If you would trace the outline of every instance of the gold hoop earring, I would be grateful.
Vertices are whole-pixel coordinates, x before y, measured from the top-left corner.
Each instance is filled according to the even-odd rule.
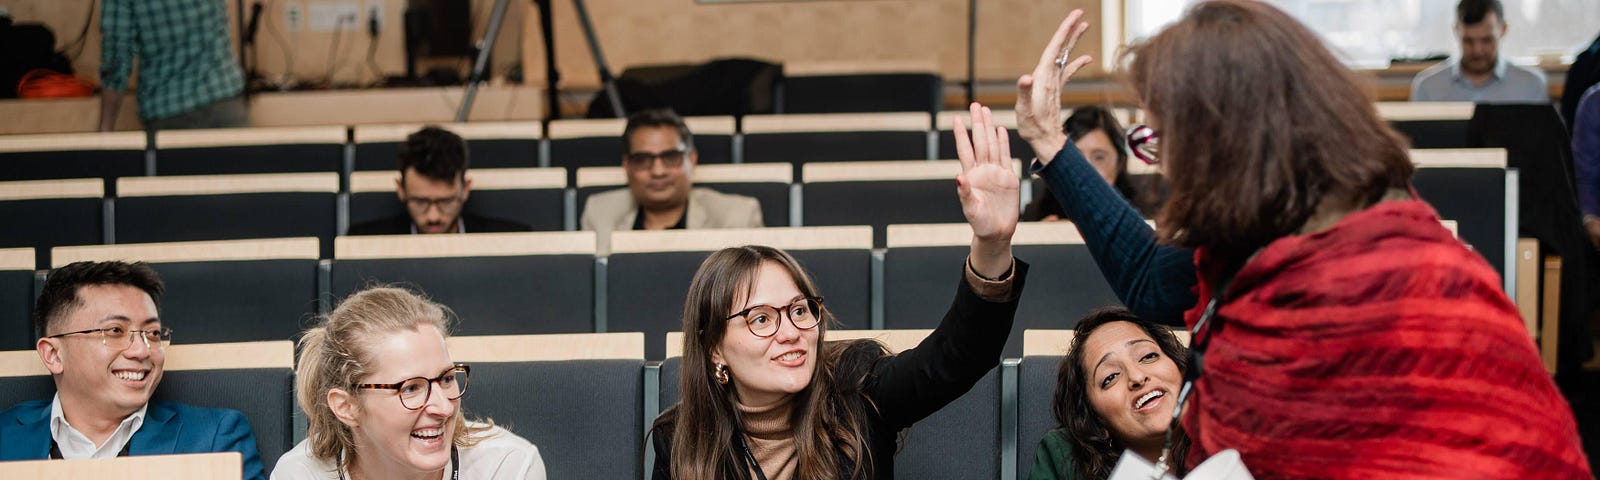
[[[714,377],[718,384],[726,385],[729,382],[730,378],[727,365],[723,364],[717,364],[713,371]]]

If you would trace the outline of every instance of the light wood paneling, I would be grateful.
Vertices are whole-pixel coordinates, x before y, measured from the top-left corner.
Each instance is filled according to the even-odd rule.
[[[84,460],[39,460],[0,462],[0,477],[8,478],[59,479],[92,479],[115,478],[127,480],[202,480],[227,479],[241,477],[242,467],[241,453],[229,451],[218,453],[166,455],[150,455]]]

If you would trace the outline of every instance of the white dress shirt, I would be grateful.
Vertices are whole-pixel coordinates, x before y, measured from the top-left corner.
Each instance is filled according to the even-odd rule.
[[[116,457],[141,427],[148,408],[148,403],[122,421],[105,443],[97,446],[88,438],[68,423],[64,415],[58,394],[52,399],[50,422],[51,436],[59,448],[63,459],[99,459]]]

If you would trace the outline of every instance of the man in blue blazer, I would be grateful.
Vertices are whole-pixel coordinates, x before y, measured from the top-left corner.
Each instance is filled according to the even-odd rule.
[[[0,460],[85,459],[124,456],[236,451],[242,455],[243,479],[264,479],[263,467],[250,424],[240,412],[227,409],[206,408],[149,400],[162,376],[165,348],[173,332],[162,325],[156,305],[165,287],[157,274],[144,263],[104,262],[78,262],[56,269],[48,277],[33,313],[37,352],[54,380],[57,392],[54,398],[25,402],[0,413]]]

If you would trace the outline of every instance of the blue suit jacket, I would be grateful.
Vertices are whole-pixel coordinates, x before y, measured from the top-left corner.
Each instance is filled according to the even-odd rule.
[[[151,401],[142,425],[129,441],[128,450],[130,456],[235,451],[241,453],[243,479],[265,479],[259,452],[248,420],[238,410],[195,407],[171,402]],[[22,403],[0,414],[0,461],[48,459],[51,441],[50,424],[51,400],[37,400]]]

